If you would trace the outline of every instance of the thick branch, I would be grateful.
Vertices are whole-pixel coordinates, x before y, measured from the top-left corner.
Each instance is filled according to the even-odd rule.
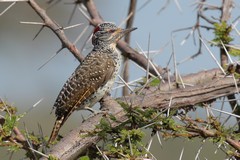
[[[130,17],[127,21],[126,28],[132,28],[135,15],[136,9],[136,0],[131,0],[130,3],[128,14],[129,17],[130,15]],[[124,67],[123,70],[123,78],[125,82],[128,82],[129,80],[129,59],[126,57],[124,57],[123,66]],[[125,96],[129,94],[128,91],[129,90],[127,86],[124,86],[123,88],[122,95]],[[124,39],[127,44],[130,44],[130,39],[131,33],[125,36],[125,39]]]
[[[154,92],[146,94],[147,95],[142,96],[130,95],[132,96],[122,98],[120,99],[134,106],[138,106],[144,108],[151,108],[160,109],[165,108],[169,106],[171,99],[171,103],[170,108],[174,108],[190,106],[196,105],[196,104],[208,101],[213,100],[220,97],[230,95],[236,93],[236,89],[233,78],[232,77],[228,78],[224,78],[218,78],[214,79],[210,82],[205,84],[206,85],[198,85],[196,86],[183,89],[179,89],[168,91],[155,90]]]
[[[222,0],[221,15],[220,21],[222,22],[226,22],[230,19],[231,15],[231,11],[233,6],[233,0]],[[220,48],[220,55],[221,65],[224,66],[228,64],[228,60],[227,53],[224,52],[226,51],[222,48]],[[228,36],[230,35],[225,35]]]
[[[132,107],[153,108],[157,110],[167,108],[169,107],[170,99],[171,101],[170,108],[182,108],[191,106],[213,100],[220,97],[235,93],[236,91],[235,85],[232,77],[222,77],[216,76],[216,72],[210,69],[209,74],[207,71],[192,75],[191,76],[197,80],[203,77],[207,78],[205,84],[201,83],[193,87],[189,87],[184,89],[175,89],[168,91],[156,90],[156,88],[145,89],[143,93],[148,93],[143,96],[141,95],[131,95],[123,98],[119,98],[118,101],[125,103]],[[100,139],[99,135],[95,135],[85,136],[89,133],[93,133],[95,126],[99,124],[100,120],[105,116],[102,114],[98,114],[98,115],[91,117],[80,126],[72,131],[65,137],[55,146],[51,149],[53,150],[49,153],[56,156],[61,159],[73,159],[80,155],[85,153],[87,148],[92,145],[96,144]],[[111,123],[113,128],[128,120],[123,110],[116,101],[115,101],[109,97],[102,102],[103,106],[107,108],[112,115],[116,118],[117,122],[122,122],[120,123]],[[239,149],[238,141],[237,141],[230,138],[227,140],[235,149]],[[236,146],[233,144],[237,144]]]

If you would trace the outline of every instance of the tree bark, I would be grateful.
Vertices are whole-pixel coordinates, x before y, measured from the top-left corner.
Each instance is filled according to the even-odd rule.
[[[220,74],[220,70],[216,69],[212,69],[214,70],[204,71],[183,77],[183,81],[193,82],[194,86],[185,88],[175,89],[168,90],[169,86],[166,84],[161,84],[161,89],[158,89],[158,87],[146,87],[143,91],[144,95],[137,95],[133,94],[125,97],[118,98],[118,101],[125,103],[132,107],[140,107],[143,109],[152,108],[158,110],[170,108],[182,108],[191,107],[197,104],[211,102],[218,98],[236,93],[237,91],[232,77],[225,77]],[[101,113],[89,118],[78,127],[74,129],[63,138],[57,145],[53,146],[51,150],[48,154],[51,154],[55,156],[60,159],[74,159],[80,155],[86,153],[87,148],[95,144],[101,140],[101,139],[97,134],[93,135],[89,133],[94,133],[96,124],[97,126],[103,117],[108,118],[107,114]],[[101,103],[101,104],[108,113],[113,115],[117,120],[115,123],[110,120],[111,127],[116,127],[124,122],[128,120],[122,107],[114,100],[113,100],[109,95],[106,99],[105,97]],[[230,141],[237,144],[238,142],[232,139]],[[239,89],[240,82],[238,82],[238,87]]]

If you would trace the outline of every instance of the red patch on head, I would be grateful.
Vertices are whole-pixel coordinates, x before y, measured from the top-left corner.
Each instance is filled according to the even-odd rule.
[[[97,28],[96,26],[93,32],[93,34],[94,34],[101,29],[100,28],[98,25]]]

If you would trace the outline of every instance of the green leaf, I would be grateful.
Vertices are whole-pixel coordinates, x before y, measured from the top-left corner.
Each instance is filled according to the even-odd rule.
[[[10,145],[8,148],[8,150],[12,152],[16,152],[20,150],[21,147],[17,145]]]
[[[236,56],[240,56],[240,50],[239,49],[231,48],[230,47],[229,54],[231,54],[233,56],[238,57]]]
[[[4,132],[6,136],[10,136],[11,133],[13,129],[16,124],[17,120],[17,116],[15,115],[6,115],[5,117],[5,121],[3,125],[3,132]]]
[[[89,160],[91,159],[87,156],[82,156],[82,158],[81,156],[79,160]]]
[[[233,38],[231,36],[230,38],[230,33],[232,30],[231,26],[228,26],[226,22],[221,22],[223,23],[216,23],[214,24],[215,30],[214,29],[215,38],[213,40],[214,43],[215,41],[216,45],[221,45],[221,41],[225,44],[229,44],[232,40],[233,42]]]
[[[161,82],[159,78],[154,78],[150,83],[149,85],[152,87],[158,86],[160,83]]]
[[[49,156],[48,160],[58,160],[58,158],[52,155],[49,155]]]

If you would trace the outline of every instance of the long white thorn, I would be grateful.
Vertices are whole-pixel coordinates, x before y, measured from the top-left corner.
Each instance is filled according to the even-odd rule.
[[[131,155],[133,155],[132,145],[130,135],[128,133],[128,137],[130,149]]]
[[[87,30],[89,26],[86,26],[77,38],[74,42],[73,44],[76,44],[84,34]]]
[[[62,28],[65,30],[77,27],[83,25],[85,23],[81,23],[77,24],[66,27]]]
[[[43,25],[44,27],[45,23],[39,22],[28,22],[20,21],[20,24],[24,24],[35,25]]]
[[[41,98],[40,100],[36,102],[33,106],[33,108],[37,106],[37,105],[41,103],[44,98]]]
[[[180,155],[179,160],[182,160],[182,158],[184,151],[184,147],[183,147]]]
[[[231,63],[233,63],[233,59],[232,61],[231,57],[228,52],[225,46],[221,40],[220,41],[224,49],[226,54],[227,54],[227,56]]]
[[[120,23],[118,27],[120,27],[124,24],[133,16],[133,12],[129,12],[131,13]]]
[[[233,117],[240,118],[240,116],[226,111],[220,110],[215,108],[211,108],[211,109],[225,114],[233,116]]]
[[[88,21],[91,22],[91,18],[89,17],[85,11],[82,11],[84,10],[80,7],[82,6],[78,6],[78,8],[79,10]]]
[[[157,75],[162,82],[165,83],[164,79],[162,77],[158,71],[155,66],[152,62],[152,61],[149,60],[149,64],[153,67],[154,71],[158,74]],[[147,59],[147,56],[138,43],[136,41],[136,43],[138,47],[141,51],[142,54],[143,52],[143,54]]]
[[[104,160],[109,160],[109,159],[100,149],[96,144],[95,146],[99,152],[102,156]]]
[[[232,27],[236,32],[240,37],[240,32],[239,31],[236,27],[236,25],[237,23],[233,24],[232,23]]]
[[[182,12],[182,9],[178,1],[179,0],[174,0],[176,5],[180,12]]]
[[[131,88],[125,80],[124,82],[124,79],[119,75],[118,74],[119,79],[124,83],[131,92],[134,92]]]
[[[0,17],[1,16],[6,12],[14,5],[16,4],[16,1],[11,4],[4,10],[0,13]],[[0,0],[0,2],[1,2],[1,1]]]
[[[195,160],[198,160],[199,156],[199,154],[200,154],[203,147],[202,148],[202,144],[198,151],[195,157]]]
[[[199,37],[199,38],[206,48],[216,63],[223,73],[225,76],[226,74],[224,70],[220,64],[217,60],[214,55],[208,47],[201,37]]]
[[[159,131],[156,132],[156,133],[159,144],[162,146],[161,138],[159,134]]]
[[[153,141],[153,137],[151,137],[148,145],[146,149],[149,153],[149,151]]]

